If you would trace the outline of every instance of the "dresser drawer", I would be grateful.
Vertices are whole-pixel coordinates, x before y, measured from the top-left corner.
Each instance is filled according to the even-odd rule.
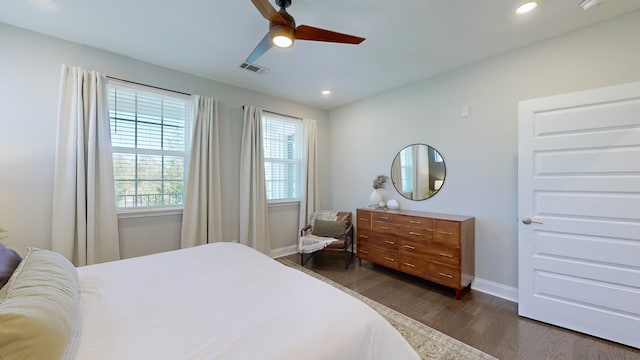
[[[358,210],[356,214],[356,225],[357,229],[371,229],[371,220],[372,214],[370,211],[366,211]]]
[[[372,224],[372,230],[378,232],[378,233],[395,234],[397,233],[398,227],[397,225],[391,223],[383,222],[376,220],[374,220]]]
[[[401,254],[400,259],[400,265],[399,270],[406,273],[424,278],[424,274],[427,269],[427,266],[423,259],[419,257]]]
[[[424,275],[429,279],[440,284],[451,287],[456,288],[460,288],[461,280],[460,272],[459,268],[451,266],[429,262],[426,262],[426,267]]]
[[[409,228],[404,226],[396,228],[396,233],[402,238],[410,241],[423,242],[430,242],[433,238],[433,229],[425,229]]]
[[[433,238],[434,242],[443,244],[459,248],[460,246],[460,232],[459,223],[455,222],[440,220],[435,220],[435,233]]]
[[[372,212],[372,222],[380,222],[393,223],[397,223],[398,221],[397,219],[401,217],[400,215],[390,214],[382,212]]]
[[[428,231],[433,232],[434,226],[434,219],[428,218],[409,216],[397,216],[396,223],[400,225],[412,228],[430,230]]]
[[[375,247],[373,247],[367,242],[358,242],[357,245],[357,249],[356,254],[359,258],[371,261],[373,257],[373,252],[375,251]]]
[[[373,234],[372,234],[370,230],[366,230],[361,228],[358,228],[356,232],[356,242],[359,246],[362,243],[371,243],[371,239],[377,235]]]
[[[423,256],[422,257],[427,255],[429,250],[428,248],[428,244],[424,242],[417,242],[406,239],[400,238],[399,251],[401,255]]]
[[[399,241],[397,236],[392,234],[374,233],[372,232],[369,237],[370,244],[383,248],[390,250],[396,251],[397,253],[399,246]]]
[[[357,256],[360,258],[366,260],[394,269],[399,270],[399,260],[398,253],[399,252],[381,248],[368,244],[358,245]]]
[[[397,270],[399,269],[399,259],[398,252],[396,251],[383,250],[377,254],[381,255],[372,261],[376,262],[381,265]]]
[[[426,248],[426,258],[430,261],[456,266],[460,266],[460,250],[457,248],[451,248],[434,245]]]

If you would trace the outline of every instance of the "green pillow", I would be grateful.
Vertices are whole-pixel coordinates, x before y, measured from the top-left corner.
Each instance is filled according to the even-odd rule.
[[[7,283],[0,291],[0,359],[6,360],[29,359],[60,359],[69,344],[78,311],[80,295],[76,269],[65,257],[52,251],[31,248]]]
[[[324,237],[331,237],[336,238],[340,237],[345,234],[346,226],[346,221],[329,221],[316,219],[313,227],[312,234],[317,236]]]

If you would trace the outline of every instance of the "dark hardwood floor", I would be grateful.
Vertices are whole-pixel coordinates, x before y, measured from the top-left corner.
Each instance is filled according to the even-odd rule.
[[[316,255],[304,266],[367,297],[419,321],[435,329],[500,359],[640,359],[640,350],[517,316],[517,304],[506,300],[473,290],[463,295],[462,300],[456,300],[453,290],[364,261],[359,267],[356,256],[346,271],[345,271],[342,254],[320,252]],[[295,254],[285,257],[290,260],[299,263],[299,255]]]

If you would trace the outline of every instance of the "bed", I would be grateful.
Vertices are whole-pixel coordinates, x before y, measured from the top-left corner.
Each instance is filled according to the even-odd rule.
[[[49,355],[57,351],[66,359],[419,359],[417,355],[397,330],[372,309],[358,300],[323,282],[282,264],[248,247],[233,243],[216,243],[180,250],[100,264],[74,268],[61,256],[50,251],[31,249],[0,293],[0,318],[5,320],[0,328],[0,337],[17,335],[1,328],[20,323],[3,316],[3,306],[20,310],[20,302],[12,298],[21,295],[25,287],[20,281],[32,276],[39,277],[34,286],[49,287],[49,292],[62,294],[63,301],[56,307],[65,314],[55,314],[56,309],[48,309],[37,317],[46,317],[52,311],[54,320],[36,322],[55,325],[51,334],[38,334],[26,339],[0,340],[0,359],[12,360],[3,346],[24,340],[32,347],[45,346]],[[52,257],[61,271],[34,266]],[[23,346],[21,358],[28,354]],[[46,340],[45,336],[54,336],[55,340]],[[42,271],[50,275],[43,278]],[[60,279],[61,284],[51,285]]]

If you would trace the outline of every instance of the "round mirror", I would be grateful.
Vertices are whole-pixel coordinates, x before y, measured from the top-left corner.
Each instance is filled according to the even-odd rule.
[[[440,153],[432,147],[424,144],[413,144],[403,148],[395,157],[391,169],[391,179],[394,186],[399,193],[404,197],[411,200],[425,200],[436,194],[441,188],[445,179],[446,170],[444,161]]]

